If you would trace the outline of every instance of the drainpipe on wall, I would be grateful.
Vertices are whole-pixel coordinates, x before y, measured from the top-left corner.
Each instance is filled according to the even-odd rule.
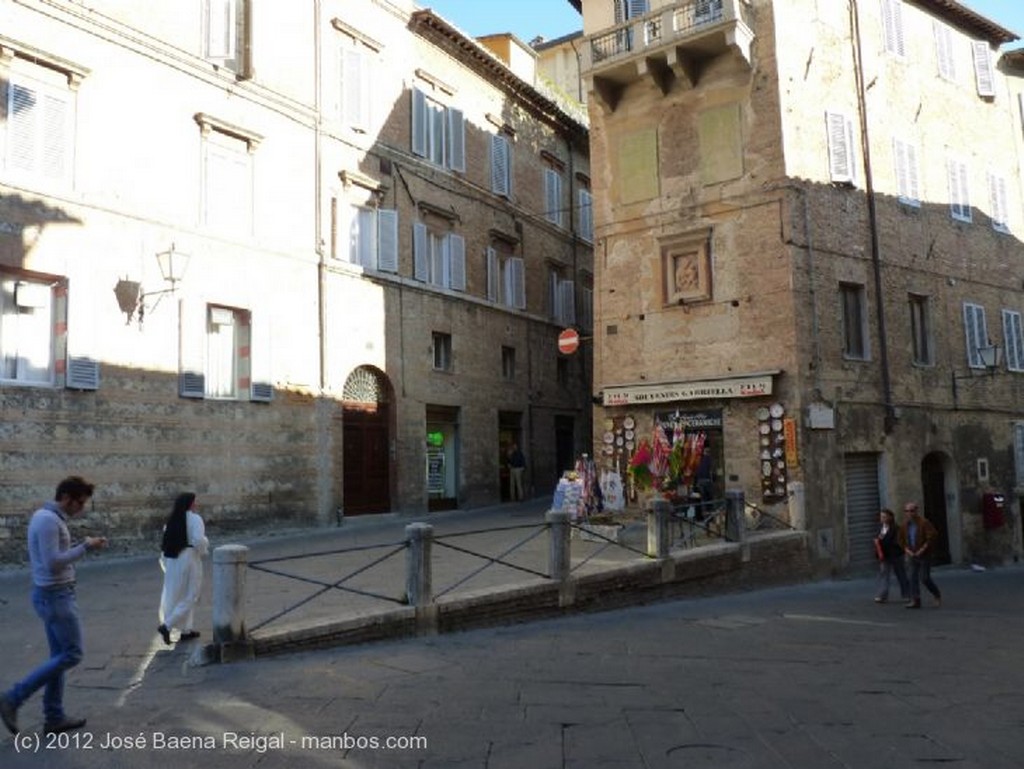
[[[859,18],[858,0],[851,0],[850,6],[851,10],[852,38],[855,75],[857,86],[857,96],[865,179],[865,190],[867,198],[869,227],[871,238],[871,253],[876,303],[876,316],[879,339],[879,357],[881,369],[883,396],[885,408],[884,430],[887,435],[894,429],[897,417],[892,395],[891,374],[889,364],[887,334],[882,279],[882,269],[877,215],[870,149],[866,98]]]
[[[326,389],[325,293],[326,271],[324,243],[322,233],[323,218],[322,213],[322,141],[321,118],[322,98],[321,94],[322,78],[321,55],[322,55],[321,24],[322,0],[316,0],[314,4],[314,94],[315,116],[314,146],[315,200],[314,227],[315,249],[318,259],[317,269],[318,345],[318,388],[321,399]]]

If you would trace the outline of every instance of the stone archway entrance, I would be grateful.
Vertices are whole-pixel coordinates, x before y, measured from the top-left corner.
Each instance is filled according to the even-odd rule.
[[[389,384],[384,374],[371,367],[359,367],[346,380],[343,393],[343,507],[346,515],[387,512],[391,509],[390,424],[391,418]]]

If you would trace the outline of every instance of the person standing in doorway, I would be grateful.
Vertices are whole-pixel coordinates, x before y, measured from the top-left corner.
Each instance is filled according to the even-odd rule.
[[[77,476],[70,476],[57,485],[54,501],[46,503],[32,515],[28,529],[28,545],[33,583],[32,601],[36,612],[42,621],[49,644],[50,658],[0,697],[0,718],[12,734],[18,734],[17,709],[38,689],[43,688],[44,733],[51,734],[78,729],[85,725],[86,719],[67,716],[63,703],[65,672],[79,663],[83,657],[82,634],[75,594],[75,562],[89,552],[107,547],[107,538],[86,536],[82,542],[72,546],[66,520],[81,515],[94,490],[94,485]]]
[[[900,532],[900,543],[910,560],[910,575],[909,579],[910,599],[905,608],[917,609],[921,607],[920,590],[922,583],[935,599],[938,607],[942,602],[941,592],[930,576],[932,554],[939,534],[933,524],[921,515],[916,502],[908,502],[904,507],[905,519]]]
[[[523,477],[526,465],[525,457],[517,443],[513,442],[508,452],[508,465],[510,472],[510,496],[513,501],[520,501],[524,499],[523,482]]]

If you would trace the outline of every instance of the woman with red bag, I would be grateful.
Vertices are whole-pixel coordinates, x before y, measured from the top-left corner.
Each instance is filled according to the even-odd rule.
[[[899,583],[902,597],[906,600],[908,593],[908,581],[904,564],[904,556],[903,549],[898,540],[898,531],[895,521],[894,513],[888,508],[883,508],[880,513],[880,530],[874,541],[876,552],[880,562],[880,567],[878,584],[879,588],[874,600],[878,603],[887,602],[892,573],[894,572]]]

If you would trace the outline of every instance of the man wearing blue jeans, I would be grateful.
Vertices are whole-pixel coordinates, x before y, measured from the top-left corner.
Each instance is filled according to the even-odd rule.
[[[57,733],[80,728],[86,724],[85,719],[67,717],[63,707],[64,673],[79,663],[83,656],[81,630],[75,596],[75,569],[73,564],[89,551],[105,548],[108,540],[102,537],[86,537],[82,543],[72,546],[66,522],[69,517],[80,516],[95,487],[80,477],[74,476],[65,479],[58,484],[54,502],[48,502],[34,513],[28,528],[28,543],[33,583],[32,605],[43,622],[50,650],[50,658],[0,697],[0,718],[13,735],[18,733],[17,710],[38,688],[43,688],[44,732]]]
[[[905,607],[909,609],[921,609],[921,584],[934,596],[936,606],[942,606],[942,594],[931,577],[931,564],[932,554],[939,534],[933,524],[921,515],[916,502],[909,502],[904,506],[905,520],[900,532],[899,541],[910,560],[910,576],[909,581],[910,599]]]

